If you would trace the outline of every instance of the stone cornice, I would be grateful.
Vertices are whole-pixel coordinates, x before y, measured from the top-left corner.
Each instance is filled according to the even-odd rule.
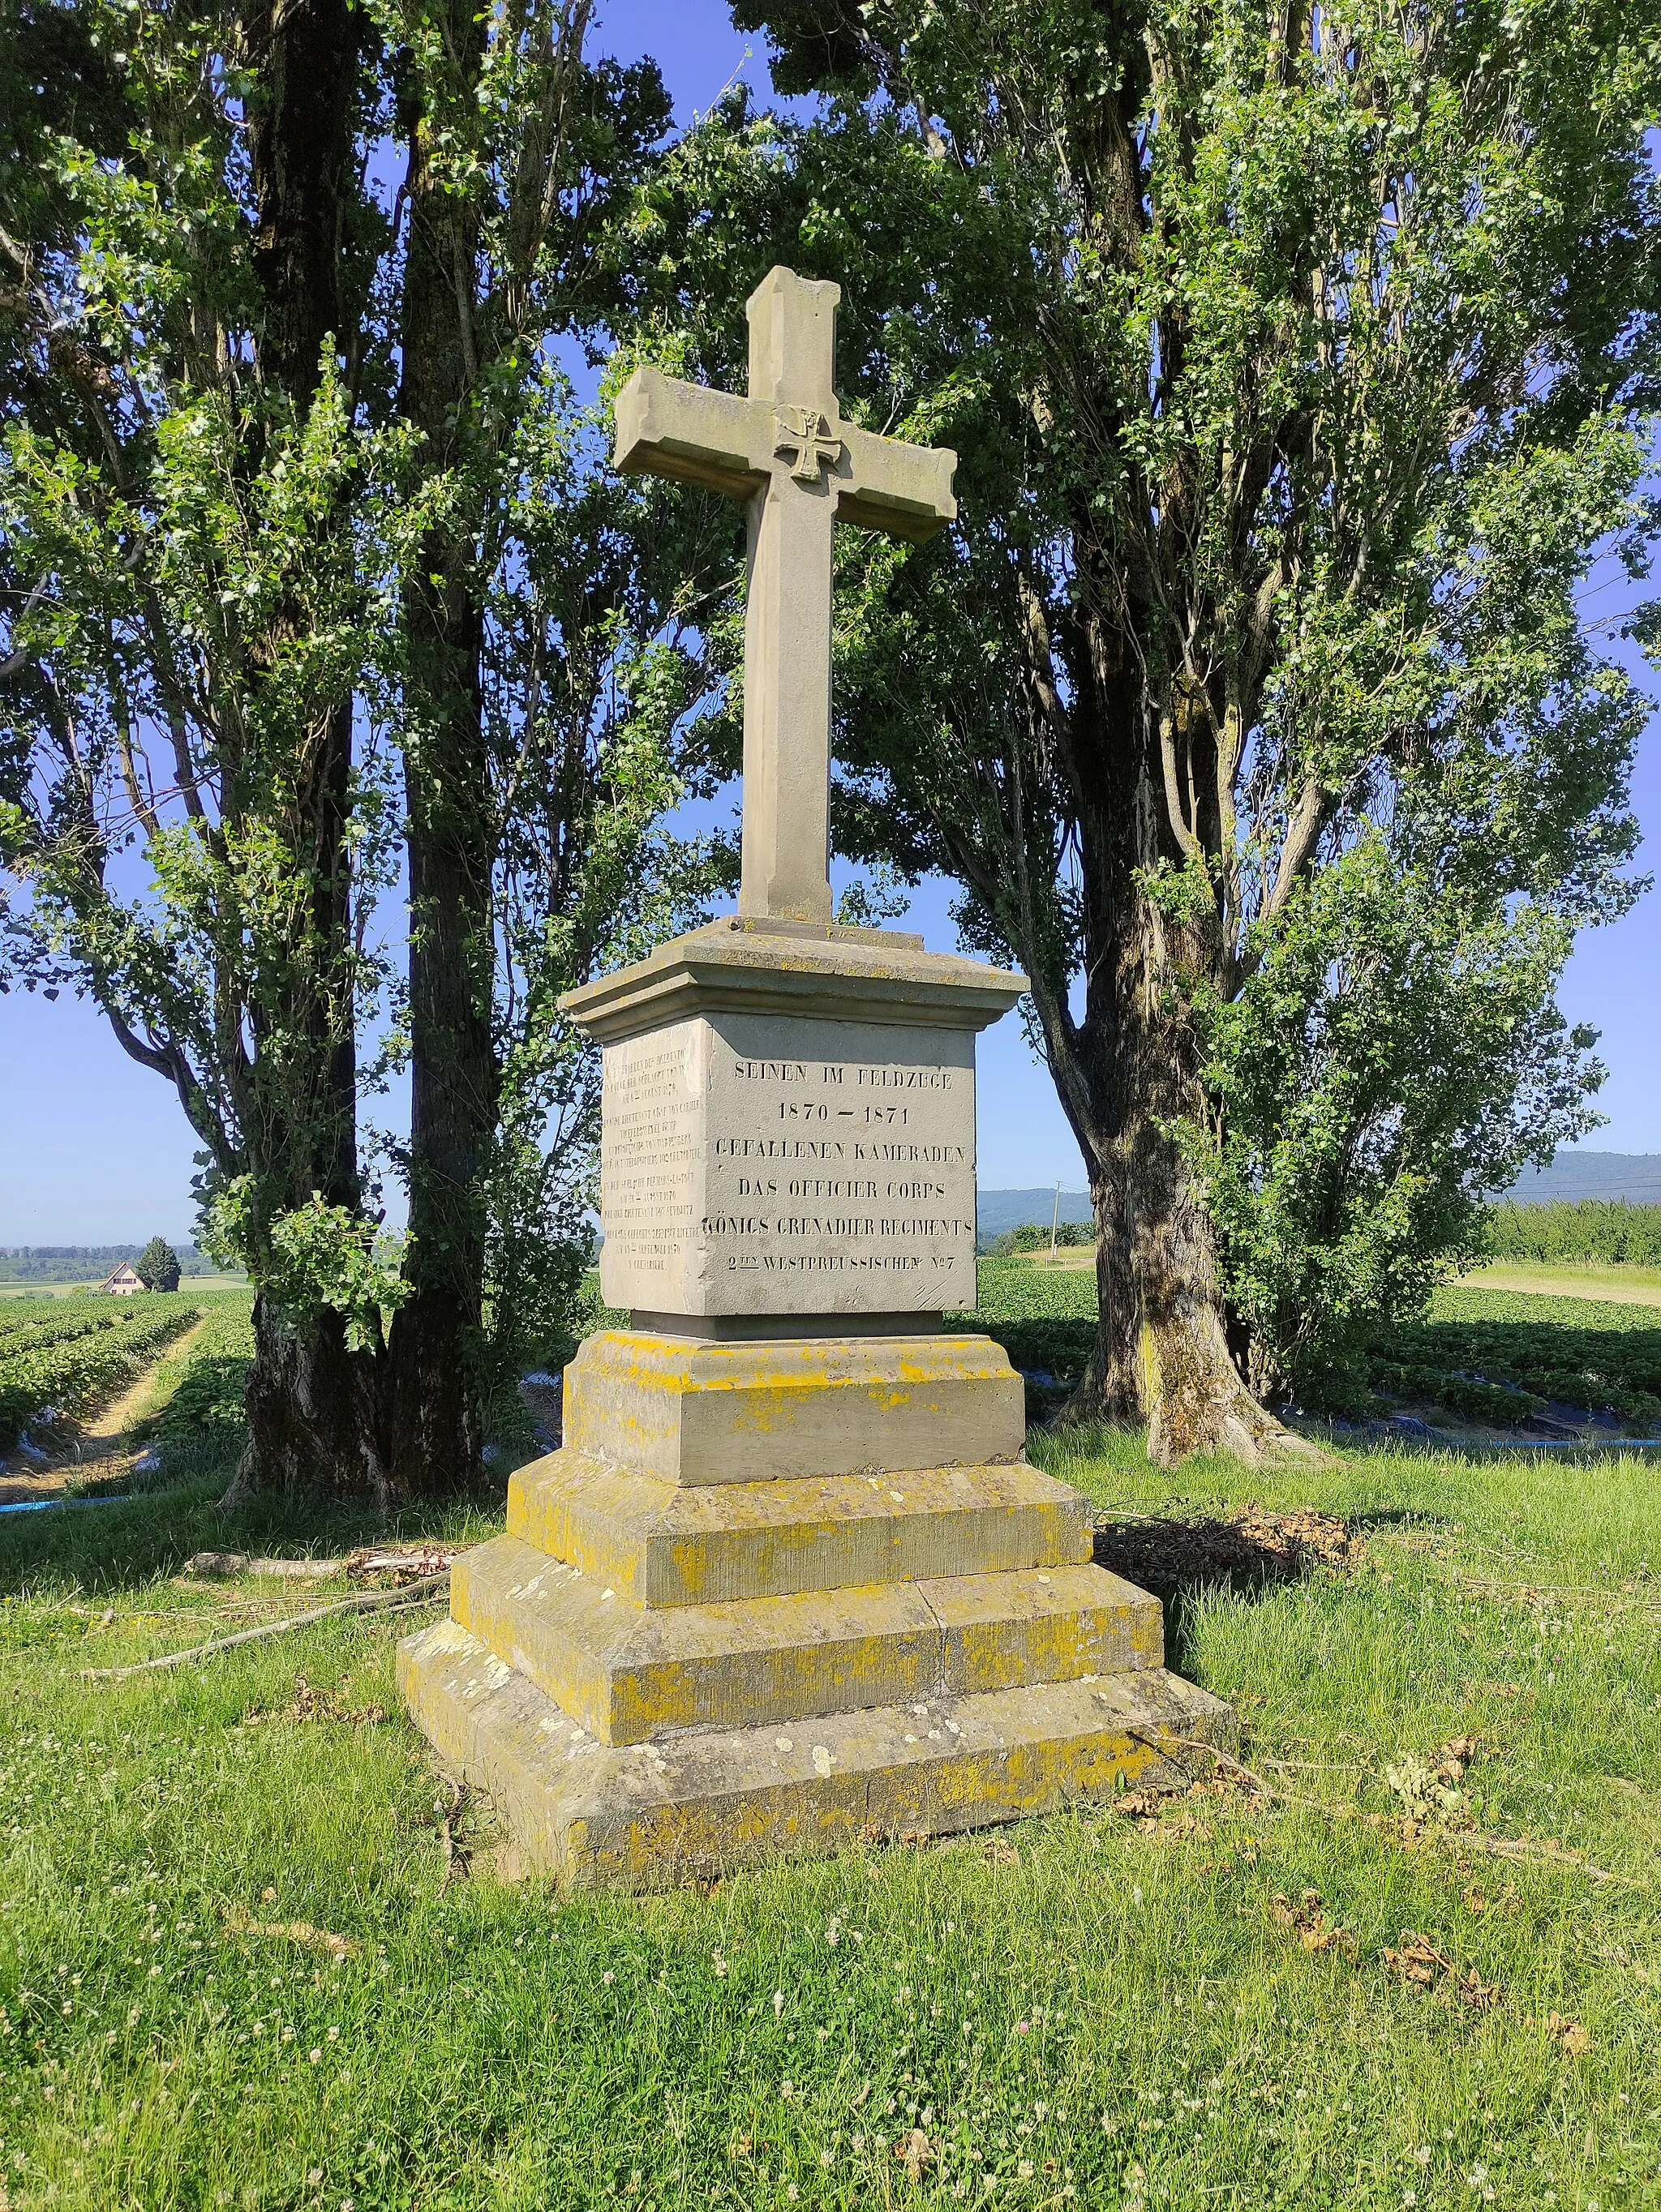
[[[693,1015],[739,1011],[978,1032],[1009,1010],[1028,988],[1025,976],[954,955],[927,952],[917,936],[831,925],[757,923],[731,916],[662,945],[646,958],[563,995],[559,1006],[603,1044],[654,1030]]]

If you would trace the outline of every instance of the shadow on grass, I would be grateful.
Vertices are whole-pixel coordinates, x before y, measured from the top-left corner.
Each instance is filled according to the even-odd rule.
[[[1349,1572],[1366,1551],[1357,1524],[1305,1507],[1276,1513],[1250,1506],[1226,1518],[1129,1516],[1107,1510],[1097,1520],[1093,1560],[1158,1597],[1165,1608],[1168,1660],[1183,1671],[1188,1612],[1196,1598],[1208,1593],[1222,1592],[1243,1601],[1254,1602],[1269,1590],[1317,1572]]]
[[[88,1592],[114,1591],[176,1573],[188,1558],[203,1550],[233,1550],[284,1556],[337,1556],[369,1540],[438,1535],[464,1538],[485,1534],[502,1512],[500,1492],[421,1503],[389,1517],[366,1504],[289,1492],[256,1498],[228,1514],[218,1505],[235,1467],[236,1452],[214,1449],[176,1461],[170,1486],[130,1498],[72,1503],[40,1512],[0,1516],[0,1595],[72,1586]]]

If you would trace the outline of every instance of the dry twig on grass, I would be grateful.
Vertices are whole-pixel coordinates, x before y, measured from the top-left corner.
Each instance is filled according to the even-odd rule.
[[[459,1835],[459,1823],[467,1796],[466,1784],[453,1779],[450,1783],[450,1801],[447,1808],[441,1800],[434,1806],[439,1828],[443,1859],[441,1886],[447,1885],[452,1880],[466,1878],[470,1872],[471,1851]]]
[[[1591,1881],[1643,1890],[1652,1888],[1651,1882],[1599,1868],[1579,1856],[1548,1844],[1496,1837],[1470,1829],[1442,1826],[1414,1820],[1402,1824],[1414,1831],[1411,1841],[1439,1842],[1454,1849],[1466,1848],[1514,1863],[1544,1862],[1583,1874]],[[1291,1792],[1267,1782],[1238,1760],[1205,1741],[1131,1731],[1135,1740],[1165,1756],[1173,1749],[1205,1753],[1216,1762],[1219,1771],[1262,1793],[1266,1798],[1315,1810],[1334,1820],[1364,1817],[1382,1830],[1384,1825],[1378,1815],[1360,1816],[1360,1809],[1352,1801],[1328,1802]]]
[[[363,1948],[360,1940],[317,1927],[305,1921],[271,1922],[257,1921],[236,1905],[224,1907],[223,1917],[228,1931],[235,1934],[294,1942],[302,1947],[325,1950],[338,1961],[359,1954]],[[263,1894],[262,1902],[273,1902],[275,1893],[268,1889]]]
[[[164,1655],[123,1667],[82,1669],[83,1680],[119,1680],[199,1661],[220,1652],[340,1615],[380,1610],[395,1611],[432,1602],[449,1583],[448,1568],[417,1583],[356,1595],[212,1640],[184,1651]]]

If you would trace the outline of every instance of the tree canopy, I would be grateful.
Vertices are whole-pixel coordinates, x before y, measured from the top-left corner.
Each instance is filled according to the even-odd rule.
[[[177,1293],[181,1278],[181,1269],[178,1254],[159,1236],[151,1239],[134,1262],[134,1269],[148,1290]]]
[[[1281,1441],[1255,1390],[1342,1366],[1356,1323],[1421,1298],[1430,1269],[1472,1244],[1481,1196],[1584,1127],[1599,1072],[1553,995],[1575,928],[1618,913],[1633,894],[1628,772],[1645,704],[1575,599],[1595,550],[1640,574],[1652,520],[1642,479],[1656,374],[1658,205],[1649,147],[1661,54],[1653,4],[1257,9],[1231,4],[871,5],[740,0],[738,20],[769,33],[780,89],[825,95],[818,120],[783,124],[731,100],[648,185],[643,241],[661,258],[660,325],[715,360],[734,349],[736,300],[776,253],[845,288],[842,391],[900,433],[958,449],[961,526],[923,555],[849,542],[842,550],[836,735],[845,851],[958,879],[968,938],[1017,960],[1031,976],[1033,1025],[1087,1165],[1099,1232],[1102,1340],[1083,1402],[1146,1418],[1165,1455],[1226,1440],[1249,1452]]]
[[[199,1189],[215,1249],[247,1267],[258,1291],[246,1483],[325,1482],[389,1496],[460,1483],[477,1468],[489,1395],[570,1298],[588,1239],[582,1200],[596,1106],[593,1062],[553,1016],[558,991],[652,939],[703,896],[712,858],[661,829],[679,793],[672,732],[702,680],[684,611],[701,587],[696,518],[610,476],[604,421],[579,402],[569,370],[598,347],[627,281],[611,245],[668,115],[656,68],[591,58],[587,0],[478,16],[459,6],[131,9],[118,0],[23,1],[0,53],[0,855],[26,890],[5,912],[13,975],[93,994],[128,1053],[173,1085],[204,1148]],[[374,1128],[373,1099],[406,1066],[414,1100],[408,1141]],[[408,1234],[384,1232],[388,1180],[408,1194]]]

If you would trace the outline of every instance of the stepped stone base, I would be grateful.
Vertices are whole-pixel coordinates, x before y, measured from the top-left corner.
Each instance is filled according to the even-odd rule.
[[[1112,1795],[1121,1779],[1142,1784],[1177,1779],[1189,1767],[1171,1738],[1232,1747],[1237,1729],[1229,1707],[1160,1668],[1102,1678],[923,1699],[799,1721],[700,1731],[624,1747],[603,1744],[459,1623],[445,1620],[406,1640],[399,1650],[399,1682],[413,1716],[447,1763],[489,1792],[511,1831],[520,1871],[552,1873],[563,1885],[656,1888],[776,1856],[824,1856],[865,1838],[948,1834]]]
[[[872,1583],[1088,1562],[1093,1545],[1088,1503],[1068,1486],[1023,1463],[686,1487],[565,1449],[515,1474],[509,1484],[506,1531],[532,1548],[576,1567],[620,1598],[654,1607],[696,1605]]]
[[[660,1729],[746,1724],[759,1715],[783,1721],[925,1697],[941,1687],[954,1695],[1159,1667],[1162,1659],[1162,1616],[1157,1600],[1091,1565],[980,1573],[652,1610],[630,1601],[571,1567],[506,1536],[461,1556],[452,1572],[452,1616],[605,1743],[644,1741]]]
[[[871,1337],[715,1345],[621,1330],[589,1341],[573,1365],[565,1409],[567,1446],[511,1478],[505,1535],[457,1559],[450,1620],[411,1636],[399,1650],[399,1685],[412,1715],[446,1762],[490,1794],[508,1822],[520,1865],[570,1883],[649,1887],[775,1856],[822,1856],[867,1835],[945,1834],[1109,1794],[1123,1780],[1167,1781],[1196,1757],[1183,1744],[1234,1744],[1230,1710],[1165,1670],[1158,1601],[1093,1565],[1088,1501],[1019,1457],[1020,1384],[999,1346],[976,1336]],[[931,1464],[896,1465],[934,1442]]]

